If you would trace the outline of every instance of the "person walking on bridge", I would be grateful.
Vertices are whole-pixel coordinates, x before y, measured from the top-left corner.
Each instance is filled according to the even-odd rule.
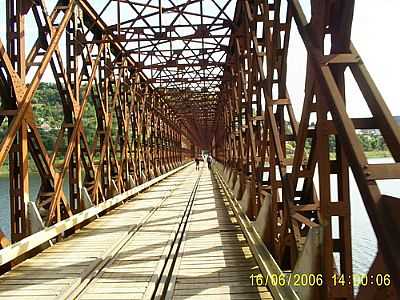
[[[211,155],[208,155],[207,160],[208,165],[208,169],[211,169],[212,159]]]
[[[197,156],[195,159],[196,166],[196,170],[199,170],[199,164],[200,160]]]

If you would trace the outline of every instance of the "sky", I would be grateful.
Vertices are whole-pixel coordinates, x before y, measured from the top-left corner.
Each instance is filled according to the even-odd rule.
[[[355,8],[352,36],[353,43],[360,54],[393,115],[400,115],[399,95],[398,88],[400,81],[397,73],[400,68],[400,62],[398,58],[400,51],[400,40],[396,37],[398,33],[398,11],[400,11],[400,0],[380,0],[379,5],[373,0],[357,0]],[[297,28],[293,25],[288,60],[288,80],[287,85],[297,117],[299,118],[304,96],[304,88],[306,65],[306,54],[303,42],[297,32]],[[369,111],[351,74],[347,70],[346,75],[348,79],[346,89],[348,112],[352,117],[364,117],[369,116]],[[5,0],[0,0],[0,40],[5,43]],[[37,34],[37,30],[33,20],[27,20],[27,47],[31,46]],[[302,0],[306,13],[309,9],[309,0]],[[51,81],[50,73],[46,72],[42,81]],[[53,6],[54,0],[47,0],[49,7]],[[104,0],[96,0],[96,6],[100,2]]]
[[[400,62],[398,58],[400,51],[398,12],[400,9],[400,1],[396,0],[382,0],[378,2],[371,0],[356,0],[352,32],[352,42],[359,53],[393,115],[400,115],[400,94],[398,89],[400,82],[398,72],[400,69]],[[306,55],[304,44],[298,34],[296,26],[292,27],[292,38],[289,51],[288,62],[288,80],[287,85],[296,114],[299,117],[304,94],[305,71]],[[346,71],[346,85],[347,111],[351,117],[363,117],[370,116],[369,111],[354,79],[349,71]],[[301,1],[308,8],[307,1]]]

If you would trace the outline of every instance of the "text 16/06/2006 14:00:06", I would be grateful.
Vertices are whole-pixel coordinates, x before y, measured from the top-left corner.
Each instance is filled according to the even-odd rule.
[[[265,286],[269,285],[276,286],[283,286],[287,285],[296,286],[324,286],[324,278],[322,274],[305,273],[303,274],[272,274],[268,276],[264,276],[261,274],[250,274],[251,286]],[[365,286],[369,285],[380,286],[391,286],[391,279],[390,274],[378,274],[373,275],[365,274],[354,274],[347,276],[343,274],[335,274],[331,276],[330,280],[334,286],[341,286],[350,285],[353,283],[354,286]]]

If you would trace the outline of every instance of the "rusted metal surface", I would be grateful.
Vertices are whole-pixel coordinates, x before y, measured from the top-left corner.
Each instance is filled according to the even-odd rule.
[[[158,0],[142,1],[102,1],[97,8],[105,18],[108,13],[119,16],[113,21],[121,21],[114,24],[110,24],[107,29],[114,33],[129,49],[128,53],[139,62],[138,68],[144,72],[178,117],[182,117],[182,122],[190,131],[197,144],[206,147],[211,144],[211,137],[209,133],[214,131],[217,102],[219,98],[220,86],[224,71],[230,36],[232,29],[232,19],[236,2],[232,0],[182,1],[171,0],[165,1]]]
[[[369,273],[389,273],[398,293],[400,286],[399,234],[400,230],[398,219],[399,198],[382,194],[376,181],[400,178],[400,132],[383,99],[350,39],[355,0],[311,0],[311,20],[307,21],[300,1],[222,0],[163,1],[159,0],[133,1],[108,0],[91,2],[86,0],[60,0],[50,13],[43,0],[33,1],[11,0],[4,5],[7,15],[7,42],[0,41],[0,124],[8,121],[8,130],[0,145],[0,166],[9,160],[12,243],[30,234],[26,203],[29,199],[29,155],[40,173],[41,183],[36,202],[48,226],[83,210],[82,187],[86,189],[94,205],[165,172],[207,148],[223,165],[237,197],[250,199],[246,213],[249,218],[266,224],[262,239],[281,268],[290,271],[302,264],[300,258],[310,232],[317,228],[322,236],[321,249],[313,263],[324,278],[324,287],[315,288],[315,299],[352,299],[354,287],[350,279],[353,273],[350,215],[349,167],[353,174],[378,240],[379,253]],[[64,118],[53,149],[46,149],[35,119],[31,101],[47,69],[51,70],[60,95]],[[286,83],[288,53],[291,29],[298,30],[308,54],[305,88],[301,119],[296,120]],[[379,129],[393,158],[394,163],[370,165],[356,134],[356,129]],[[346,112],[345,69],[350,71],[373,117],[354,119]],[[25,54],[24,26],[27,13],[33,15],[40,32],[31,50]],[[83,121],[90,102],[96,110],[97,130],[92,143],[85,132]],[[361,288],[359,297],[382,297],[382,289]],[[331,277],[344,274],[347,284],[335,286]],[[8,244],[0,231],[1,245]],[[29,71],[34,74],[29,83],[26,78]],[[394,296],[395,288],[383,291]],[[64,193],[64,185],[69,185],[69,194]],[[336,145],[330,154],[331,140]],[[323,41],[330,39],[330,49]],[[269,210],[261,209],[268,202]],[[336,226],[338,237],[331,229]]]
[[[282,269],[292,270],[300,263],[300,256],[311,228],[321,228],[322,242],[318,260],[313,262],[325,279],[324,287],[315,289],[315,299],[353,299],[353,287],[352,248],[350,220],[349,166],[353,173],[378,240],[380,266],[373,265],[369,275],[379,273],[389,273],[393,281],[391,288],[385,289],[394,298],[394,288],[399,289],[398,245],[395,235],[399,229],[399,225],[391,211],[395,211],[400,199],[382,195],[376,180],[400,178],[397,171],[399,160],[399,129],[350,40],[354,1],[311,1],[311,21],[307,22],[300,1],[256,1],[240,1],[235,14],[231,45],[231,54],[228,59],[222,86],[223,93],[218,109],[218,120],[213,147],[218,159],[224,162],[226,173],[239,198],[250,193],[251,202],[247,212],[248,218],[267,223],[262,237]],[[290,29],[294,20],[308,53],[308,58],[303,109],[300,123],[296,122],[286,86],[287,59]],[[369,165],[355,130],[363,128],[380,129],[395,163],[380,165]],[[346,111],[344,70],[348,67],[351,71],[371,111],[372,119],[351,119]],[[361,287],[360,296],[368,294],[372,298],[382,296],[382,289],[368,287],[366,292]],[[258,215],[265,201],[271,201],[268,215]],[[344,274],[345,284],[335,284],[331,277]],[[295,147],[294,153],[288,153],[287,142],[292,142]],[[331,40],[331,49],[323,49],[326,38]],[[332,138],[335,142],[334,153],[330,153],[329,143]],[[311,149],[308,154],[305,150],[306,143],[310,143]],[[333,226],[337,227],[338,237],[333,232]],[[337,191],[337,199],[331,196]]]
[[[1,122],[8,120],[9,126],[0,148],[0,164],[9,158],[10,197],[11,207],[11,241],[15,242],[31,234],[27,218],[27,204],[29,200],[28,167],[30,155],[40,175],[41,183],[36,203],[46,224],[50,225],[83,210],[82,187],[86,188],[94,205],[172,169],[188,158],[191,146],[191,137],[162,98],[160,94],[148,81],[124,47],[108,30],[105,24],[86,1],[59,1],[49,14],[44,1],[36,1],[27,5],[24,0],[7,1],[7,47],[0,40],[1,66]],[[64,120],[53,149],[45,148],[32,111],[32,99],[47,68],[51,70],[61,99],[64,115]],[[24,17],[30,13],[36,21],[40,34],[26,58]],[[89,144],[82,121],[89,101],[96,108],[97,128],[93,143]],[[26,81],[27,71],[34,73],[32,80]],[[181,141],[182,135],[186,135],[186,148],[182,147]],[[64,194],[63,185],[69,185],[69,195]],[[66,139],[67,143],[66,150],[61,147]],[[65,38],[66,49],[60,46]]]

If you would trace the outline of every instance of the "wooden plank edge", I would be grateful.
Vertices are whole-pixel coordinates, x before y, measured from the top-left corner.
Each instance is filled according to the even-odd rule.
[[[89,208],[58,223],[46,228],[43,230],[23,239],[20,241],[0,250],[0,266],[10,262],[46,242],[77,225],[78,225],[108,209],[133,196],[155,184],[176,173],[192,164],[194,162],[190,162],[167,173],[157,177],[143,184],[133,188],[112,198],[111,198],[97,206]]]
[[[250,247],[251,251],[257,262],[264,278],[271,278],[271,276],[278,276],[276,277],[284,276],[284,274],[267,248],[251,222],[242,210],[239,204],[228,187],[217,169],[213,166],[212,170],[220,183],[236,217]],[[271,280],[268,280],[268,287],[274,299],[289,300],[293,299],[300,300],[299,296],[295,292],[290,285],[286,285],[280,286],[279,284],[275,285],[271,285]]]

